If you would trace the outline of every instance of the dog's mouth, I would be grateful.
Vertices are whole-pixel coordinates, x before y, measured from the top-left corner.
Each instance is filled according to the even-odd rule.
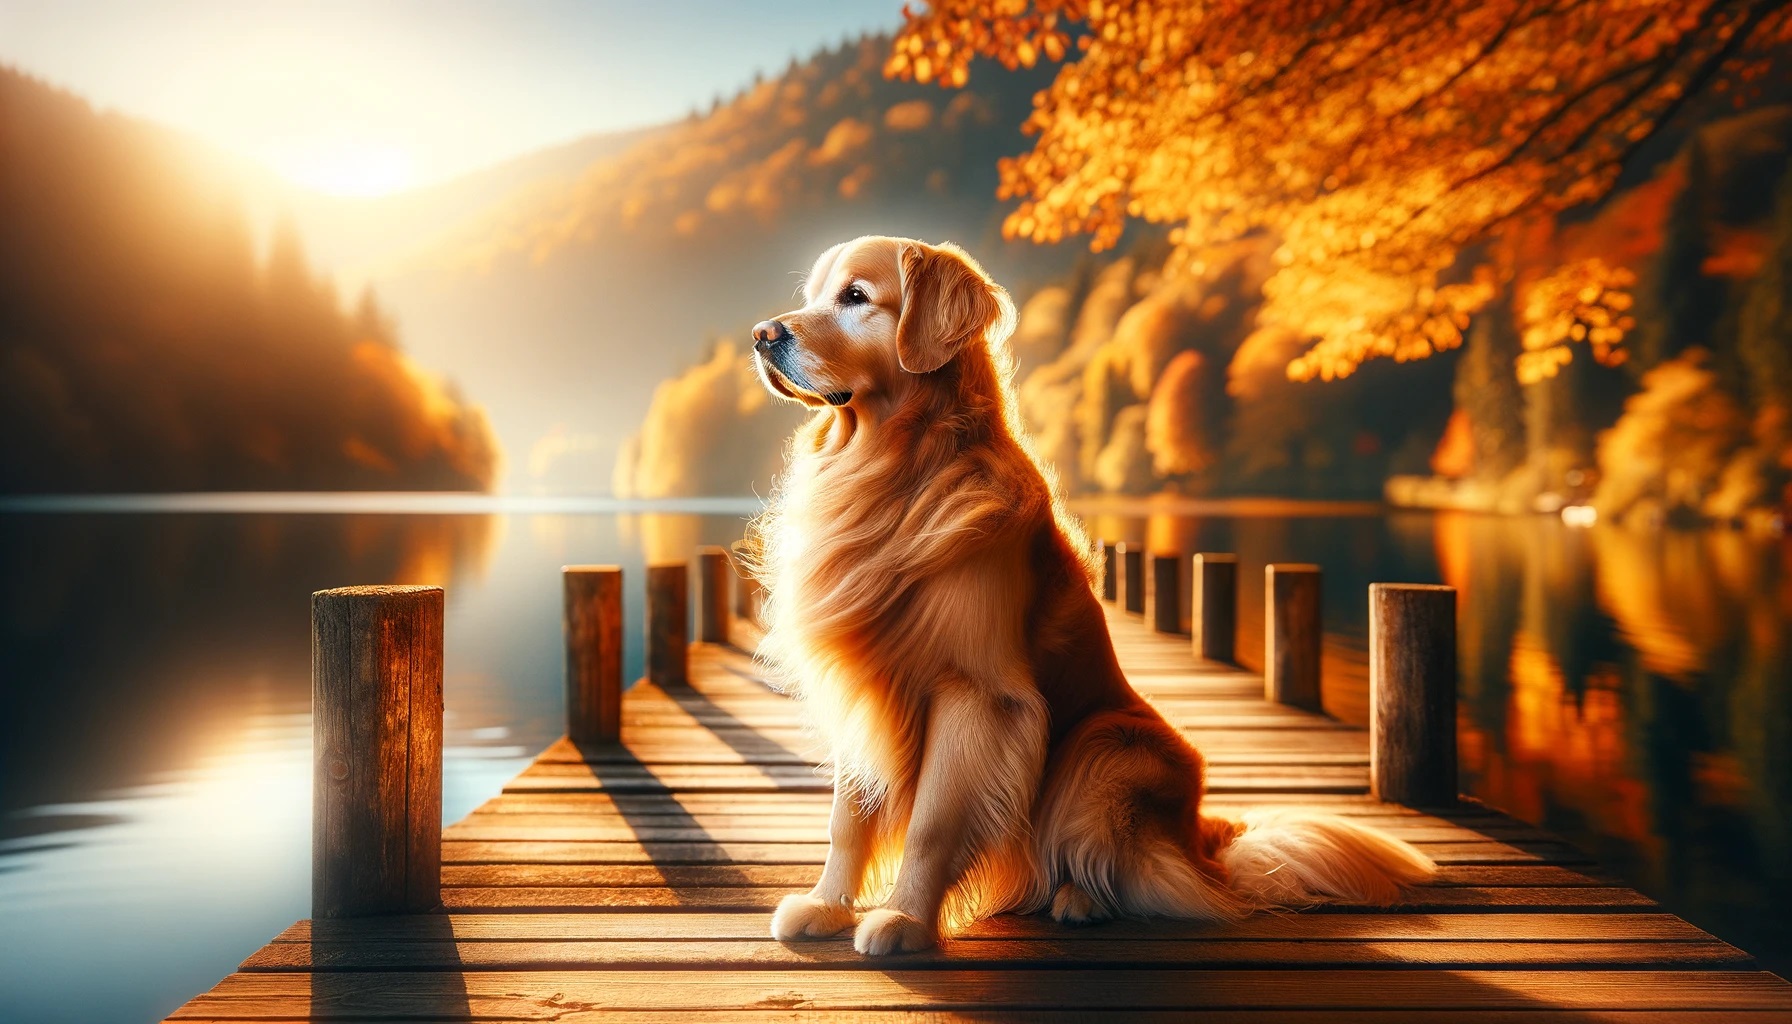
[[[853,393],[850,389],[823,391],[811,381],[796,362],[793,342],[786,338],[775,342],[761,341],[754,346],[763,377],[769,387],[783,396],[812,406],[821,403],[836,407],[845,405],[851,400]]]

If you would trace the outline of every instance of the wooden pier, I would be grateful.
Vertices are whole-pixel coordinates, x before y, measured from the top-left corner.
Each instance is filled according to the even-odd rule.
[[[626,691],[617,722],[619,579],[591,566],[567,570],[569,734],[542,754],[498,796],[440,834],[438,864],[416,834],[432,782],[417,778],[418,743],[439,745],[439,636],[411,651],[343,655],[340,625],[392,617],[440,631],[439,591],[363,588],[362,597],[399,604],[356,619],[322,594],[317,649],[329,699],[385,708],[378,742],[318,740],[320,846],[338,788],[404,811],[332,818],[313,893],[317,919],[294,924],[170,1020],[513,1020],[575,1022],[976,1020],[981,1021],[1594,1022],[1792,1021],[1792,987],[1747,956],[1612,880],[1566,843],[1472,803],[1420,810],[1371,797],[1454,788],[1453,658],[1438,655],[1454,606],[1432,587],[1376,595],[1371,654],[1376,693],[1399,714],[1377,724],[1372,785],[1370,735],[1294,705],[1314,703],[1318,620],[1300,585],[1270,592],[1268,636],[1294,654],[1267,662],[1286,704],[1266,700],[1264,679],[1193,653],[1231,650],[1233,574],[1223,556],[1178,557],[1179,571],[1153,559],[1149,592],[1137,553],[1116,552],[1121,586],[1109,592],[1109,625],[1128,677],[1205,751],[1215,812],[1300,803],[1359,817],[1418,845],[1443,865],[1438,879],[1395,910],[1343,906],[1258,915],[1240,923],[1116,922],[1072,929],[1039,917],[998,916],[928,953],[869,960],[853,952],[850,938],[783,944],[768,937],[769,914],[782,896],[811,886],[825,854],[829,788],[790,701],[765,686],[751,658],[750,591],[726,601],[727,555],[711,548],[700,558],[698,640],[684,649],[686,572],[650,572],[651,678]],[[345,876],[342,841],[387,851],[390,870]],[[397,914],[434,883],[439,870],[440,911]],[[402,756],[411,780],[366,763]],[[1165,631],[1187,619],[1194,610],[1194,637]],[[1282,579],[1300,579],[1312,566],[1289,566]]]

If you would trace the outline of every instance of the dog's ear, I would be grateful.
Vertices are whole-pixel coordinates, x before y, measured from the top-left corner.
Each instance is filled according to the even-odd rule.
[[[954,247],[937,247],[912,242],[900,248],[901,288],[901,310],[897,333],[897,355],[902,369],[917,374],[933,371],[949,362],[964,345],[1003,322],[1012,321],[1012,305],[1003,291],[986,277],[979,266]]]

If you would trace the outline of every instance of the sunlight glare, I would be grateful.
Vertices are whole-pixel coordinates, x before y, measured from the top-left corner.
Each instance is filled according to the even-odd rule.
[[[394,145],[352,140],[339,141],[286,148],[265,154],[263,159],[283,177],[295,184],[334,196],[372,197],[397,192],[411,186],[415,178],[411,153]]]
[[[1589,527],[1596,523],[1598,516],[1597,510],[1594,506],[1586,505],[1569,505],[1562,508],[1560,514],[1564,524],[1573,527]]]

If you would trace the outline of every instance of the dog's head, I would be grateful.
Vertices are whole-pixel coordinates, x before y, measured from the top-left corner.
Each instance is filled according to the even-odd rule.
[[[909,239],[869,236],[829,248],[816,262],[804,285],[804,306],[758,324],[754,329],[756,364],[764,384],[777,395],[812,406],[865,406],[896,401],[950,363],[972,344],[1001,342],[1012,329],[1015,311],[1005,291],[991,281],[973,259],[953,245],[935,246]]]

